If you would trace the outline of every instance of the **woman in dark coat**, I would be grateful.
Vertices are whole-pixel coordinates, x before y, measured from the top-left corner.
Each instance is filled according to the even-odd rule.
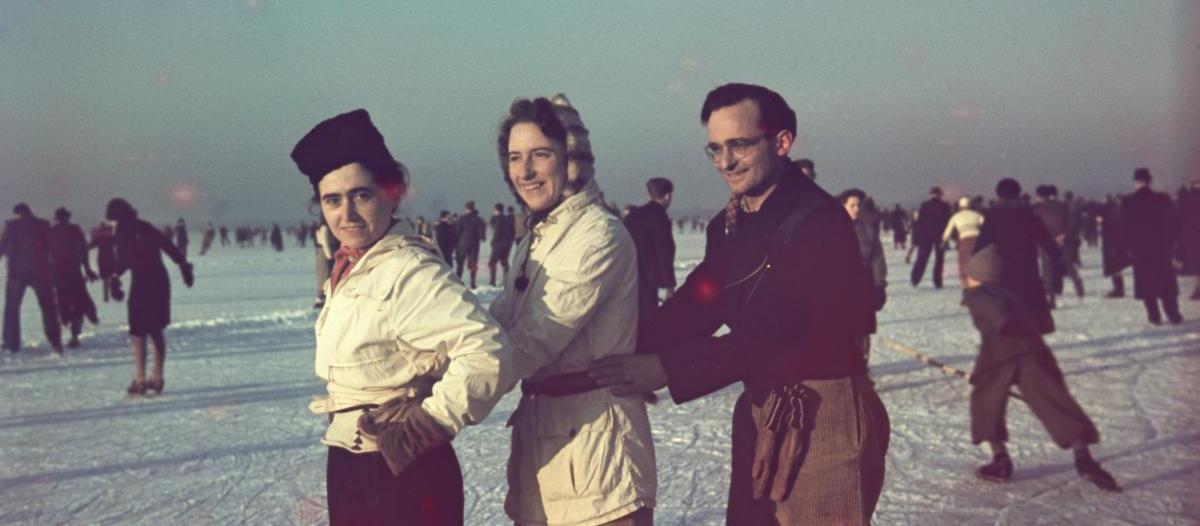
[[[161,393],[164,385],[163,374],[166,346],[163,331],[170,322],[170,282],[160,254],[164,252],[179,266],[185,284],[190,288],[193,282],[192,267],[185,257],[156,227],[138,218],[136,210],[125,200],[116,197],[107,204],[106,218],[115,224],[116,266],[114,270],[114,280],[128,270],[132,276],[127,306],[129,329],[135,361],[135,378],[127,389],[130,395],[140,395],[150,391]],[[154,365],[150,379],[146,380],[146,337],[154,343]]]

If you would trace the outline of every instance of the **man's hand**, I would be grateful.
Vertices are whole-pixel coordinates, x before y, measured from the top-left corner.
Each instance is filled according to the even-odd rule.
[[[630,354],[626,355],[610,356],[596,361],[589,370],[589,376],[601,386],[608,386],[614,395],[621,396],[653,392],[666,386],[667,379],[658,355],[648,354]]]

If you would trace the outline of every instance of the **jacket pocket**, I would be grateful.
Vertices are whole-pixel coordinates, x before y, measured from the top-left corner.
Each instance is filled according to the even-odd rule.
[[[539,467],[536,475],[544,503],[608,494],[618,482],[616,470],[621,464],[622,446],[613,425],[614,417],[611,396],[605,389],[579,395],[557,398],[544,397],[537,401],[536,420],[533,427],[536,438],[535,459]],[[546,512],[553,519],[550,509]]]
[[[386,340],[361,343],[348,353],[330,360],[329,367],[329,381],[344,387],[359,389],[379,388],[395,384],[397,373],[402,369],[398,355],[398,347],[395,341]]]

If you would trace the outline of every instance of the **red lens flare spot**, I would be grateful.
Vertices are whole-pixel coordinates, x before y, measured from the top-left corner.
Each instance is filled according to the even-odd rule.
[[[698,283],[695,290],[696,299],[702,303],[709,303],[716,297],[718,290],[716,282],[707,278],[701,278]]]
[[[173,185],[168,192],[168,199],[179,208],[191,208],[197,203],[199,196],[195,184],[189,181],[182,181]]]

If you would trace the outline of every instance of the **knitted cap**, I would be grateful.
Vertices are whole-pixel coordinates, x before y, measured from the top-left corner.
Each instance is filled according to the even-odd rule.
[[[974,254],[969,260],[965,269],[967,275],[972,278],[983,283],[991,283],[998,280],[1002,271],[1002,263],[995,245],[990,245],[974,253]]]
[[[564,94],[558,92],[549,98],[555,109],[556,115],[567,131],[566,144],[568,163],[566,195],[573,194],[583,188],[594,176],[594,160],[588,136],[589,132],[582,122],[579,114]]]
[[[358,109],[353,111],[335,116],[318,124],[299,141],[290,154],[300,172],[307,176],[314,187],[327,174],[339,168],[355,162],[381,167],[395,167],[396,162],[385,145],[383,137],[371,121],[369,113],[364,109]]]

